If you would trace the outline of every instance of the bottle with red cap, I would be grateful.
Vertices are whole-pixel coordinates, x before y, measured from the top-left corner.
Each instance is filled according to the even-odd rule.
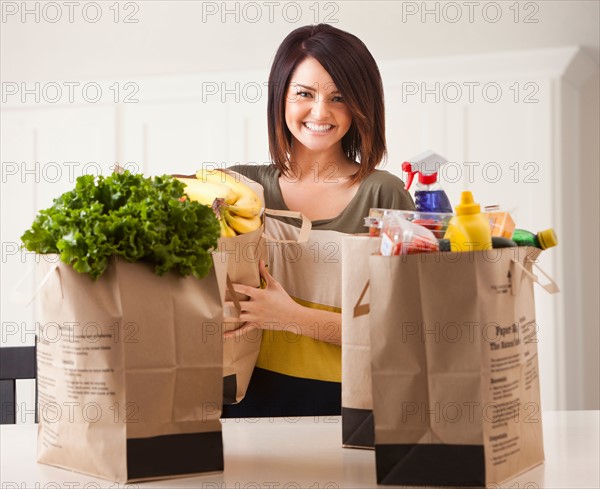
[[[431,151],[427,151],[403,163],[402,168],[408,175],[406,189],[409,189],[416,173],[419,177],[415,191],[415,202],[416,210],[420,212],[451,213],[453,212],[451,204],[447,196],[438,181],[438,173],[442,165],[448,162],[445,158]]]

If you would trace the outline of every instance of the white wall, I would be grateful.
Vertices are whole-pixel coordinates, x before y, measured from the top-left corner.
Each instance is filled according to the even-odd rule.
[[[114,22],[115,9],[110,9],[114,2],[102,2],[101,18],[95,23],[85,21],[96,16],[93,8],[83,11],[88,2],[81,0],[70,23],[68,7],[63,7],[61,19],[55,23],[45,21],[40,7],[40,22],[36,24],[34,15],[29,13],[21,23],[21,2],[2,1],[4,5],[18,3],[19,11],[13,15],[7,14],[0,33],[2,80],[72,79],[208,72],[228,70],[267,69],[279,43],[292,29],[309,23],[328,22],[354,33],[363,39],[378,61],[413,58],[485,53],[575,45],[582,46],[589,56],[599,57],[598,21],[600,8],[598,1],[578,0],[512,0],[467,2],[429,1],[280,1],[273,3],[271,9],[263,2],[182,1],[154,0],[121,1],[119,22]],[[45,17],[51,20],[56,14],[49,8]],[[40,2],[25,2],[30,9]],[[253,22],[258,13],[262,17]]]

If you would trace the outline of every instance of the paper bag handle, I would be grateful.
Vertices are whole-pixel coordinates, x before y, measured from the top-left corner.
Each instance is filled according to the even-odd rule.
[[[536,275],[531,272],[518,261],[513,259],[512,262],[514,266],[518,266],[521,270],[523,272],[531,278],[533,282],[537,283],[545,290],[550,294],[554,294],[559,292],[560,290],[556,282],[536,263],[532,263],[537,269],[548,281],[547,283],[542,283],[537,275]]]
[[[368,290],[370,285],[370,281],[368,279],[354,307],[353,312],[353,317],[356,318],[368,314],[370,311],[370,304],[361,304]]]
[[[31,268],[27,271],[15,285],[11,293],[10,301],[19,305],[28,306],[31,304],[48,281],[52,273],[56,271],[60,274],[58,266],[58,262],[55,262],[44,276],[34,291],[28,296],[21,288],[24,283],[30,276],[32,272]],[[64,298],[62,287],[62,281],[61,284],[61,297]]]
[[[263,233],[263,236],[266,240],[278,243],[304,243],[308,241],[309,235],[312,228],[312,223],[305,215],[300,212],[294,211],[278,210],[265,208],[264,213],[272,216],[287,217],[301,219],[302,223],[298,238],[295,240],[286,240],[278,239]]]

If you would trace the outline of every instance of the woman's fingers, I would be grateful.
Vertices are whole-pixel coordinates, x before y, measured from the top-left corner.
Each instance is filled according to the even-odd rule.
[[[229,323],[234,322],[241,322],[254,321],[256,320],[255,313],[256,303],[251,301],[240,301],[241,310],[238,316],[238,313],[233,302],[234,301],[226,301],[224,304],[224,311],[223,322]]]
[[[242,284],[234,283],[233,286],[234,290],[236,293],[245,295],[251,298],[255,296],[256,295],[256,291],[260,291],[260,289],[246,285]]]
[[[247,312],[254,311],[256,306],[256,303],[252,301],[239,301],[240,306],[241,310],[241,313]],[[224,304],[225,313],[234,314],[236,311],[235,303],[232,301],[225,301]]]

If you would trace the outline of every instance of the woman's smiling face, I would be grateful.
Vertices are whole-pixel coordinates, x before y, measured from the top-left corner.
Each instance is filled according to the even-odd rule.
[[[285,118],[287,126],[293,137],[293,145],[300,143],[308,149],[317,152],[327,151],[337,144],[341,144],[341,140],[350,128],[352,121],[352,115],[329,74],[316,59],[308,57],[297,66],[291,77],[287,93],[285,109]]]

